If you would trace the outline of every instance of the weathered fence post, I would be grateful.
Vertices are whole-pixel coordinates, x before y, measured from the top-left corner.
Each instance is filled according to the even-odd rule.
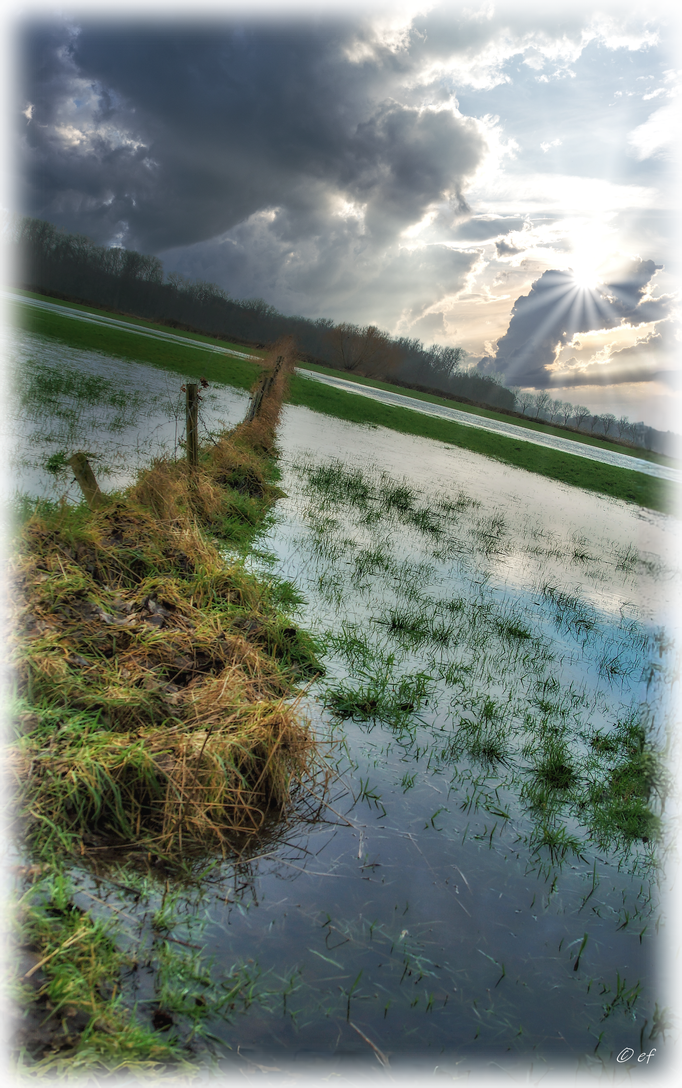
[[[102,503],[103,496],[85,453],[80,452],[73,455],[68,462],[73,470],[75,478],[90,508],[95,509]]]
[[[256,418],[260,412],[263,401],[267,396],[271,389],[275,379],[283,362],[284,356],[278,356],[274,367],[271,373],[262,377],[261,382],[258,388],[252,396],[245,418],[245,422],[249,422]]]
[[[186,446],[187,460],[190,468],[196,468],[198,464],[198,415],[199,397],[197,384],[186,384]]]

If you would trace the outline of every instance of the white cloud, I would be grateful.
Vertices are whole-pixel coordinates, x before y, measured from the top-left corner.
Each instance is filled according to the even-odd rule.
[[[616,16],[597,15],[593,20],[590,30],[591,36],[600,38],[606,47],[613,50],[623,48],[632,52],[656,45],[660,39],[658,31],[647,29],[643,26],[627,28],[627,13],[624,19],[622,15]],[[634,18],[642,19],[639,10]]]
[[[628,134],[628,143],[632,153],[641,161],[648,158],[666,155],[671,147],[673,138],[677,139],[677,135],[679,127],[679,108],[674,103],[670,103],[651,114],[647,121]]]
[[[222,282],[238,296],[262,296],[286,311],[379,323],[458,343],[479,354],[508,328],[511,305],[545,270],[592,266],[617,251],[668,264],[666,172],[654,162],[640,170],[634,162],[663,156],[676,125],[672,101],[676,75],[658,42],[661,11],[637,8],[632,0],[600,0],[601,15],[585,0],[558,0],[541,8],[527,0],[401,0],[317,0],[314,23],[297,26],[286,51],[257,53],[243,65],[235,51],[225,84],[210,42],[207,65],[188,66],[198,47],[179,44],[180,69],[171,72],[162,49],[155,54],[158,71],[149,71],[134,35],[97,38],[88,24],[77,49],[75,26],[39,96],[27,85],[16,108],[22,140],[31,151],[31,212],[78,230],[166,254],[181,271]],[[244,24],[255,43],[268,37],[268,26],[249,29],[249,16],[267,0],[230,0],[219,12],[229,18],[243,2]],[[239,109],[222,109],[220,95],[230,103],[231,79],[241,83]],[[619,351],[614,331],[598,350]],[[546,111],[528,108],[529,92]],[[622,160],[626,140],[632,156],[629,167]],[[252,104],[256,122],[241,122]],[[283,1],[285,16],[300,0]]]
[[[501,204],[508,211],[510,207],[520,214],[541,210],[546,211],[555,210],[565,214],[610,214],[627,209],[648,208],[656,205],[658,193],[651,187],[615,183],[604,179],[573,175],[548,173],[516,174],[508,172],[487,179],[486,192],[471,190],[470,199],[477,202],[479,212],[495,212]]]

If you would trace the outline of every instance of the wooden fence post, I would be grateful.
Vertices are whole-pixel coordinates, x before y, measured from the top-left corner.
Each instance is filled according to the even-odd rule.
[[[186,384],[186,446],[187,460],[190,468],[196,468],[198,464],[198,415],[199,397],[197,384]]]
[[[81,452],[72,455],[68,462],[73,470],[75,478],[89,506],[93,510],[100,506],[104,496],[101,491],[85,453]]]
[[[283,356],[278,356],[274,367],[271,373],[263,376],[259,386],[252,396],[251,400],[248,407],[244,422],[249,422],[255,419],[259,414],[264,400],[268,395],[274,383],[276,377],[283,362]]]

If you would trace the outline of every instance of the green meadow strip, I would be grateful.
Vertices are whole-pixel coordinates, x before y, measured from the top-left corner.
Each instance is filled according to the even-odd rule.
[[[175,336],[193,341],[201,341],[211,346],[216,346],[234,349],[246,354],[252,354],[255,358],[259,358],[263,352],[250,346],[209,335],[180,328],[172,327],[167,324],[142,318],[120,311],[102,309],[94,306],[20,289],[14,287],[13,292],[26,298],[69,308],[80,313],[116,320],[121,320],[146,330],[172,333]]]
[[[496,410],[468,404],[426,392],[360,376],[351,372],[344,372],[320,365],[306,362],[304,366],[308,370],[353,382],[369,388],[379,389],[409,397],[419,401],[455,409],[464,413],[502,422],[540,433],[568,440],[659,464],[677,468],[682,466],[681,460],[640,448],[630,448],[589,434],[566,430],[543,421],[537,421],[524,417],[510,416]]]
[[[16,308],[18,324],[28,332],[55,339],[72,347],[86,351],[96,351],[137,362],[145,363],[186,376],[204,377],[208,380],[248,390],[262,371],[258,364],[218,353],[211,353],[194,346],[148,338],[121,328],[101,326],[60,314],[18,304]],[[222,346],[219,342],[207,340],[207,344]]]
[[[605,464],[457,423],[424,415],[414,410],[381,403],[295,375],[292,380],[289,402],[351,422],[385,427],[398,432],[428,438],[490,457],[551,479],[669,514],[676,513],[678,494],[676,485],[639,472]]]
[[[397,387],[390,383],[360,376],[349,372],[342,372],[343,378],[363,386],[397,392],[423,402],[453,407],[462,412],[515,425],[525,429],[574,441],[580,444],[587,445],[663,465],[680,468],[680,460],[648,450],[623,446],[595,436],[582,433],[570,432],[542,421],[508,416],[495,410],[450,400],[444,397],[409,388]],[[202,341],[212,346],[218,343],[245,353],[253,353],[257,359],[260,352],[241,344],[217,341],[215,337],[175,328],[171,331],[175,336]],[[57,302],[80,312],[111,318],[112,313],[79,303],[65,302],[28,291],[20,291],[25,297],[48,302]],[[125,314],[121,316],[127,321],[144,329],[168,331],[168,326]],[[339,377],[339,371],[323,365],[305,362],[306,369],[335,377]]]

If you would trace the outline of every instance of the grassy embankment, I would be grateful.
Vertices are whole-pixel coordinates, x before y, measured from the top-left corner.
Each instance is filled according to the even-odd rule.
[[[368,425],[380,425],[399,432],[428,438],[471,451],[555,480],[666,513],[675,513],[679,507],[677,486],[633,470],[608,465],[497,434],[424,415],[406,408],[383,404],[294,375],[291,382],[290,403],[352,422]],[[85,350],[97,350],[148,363],[178,372],[199,375],[243,388],[251,387],[259,363],[206,353],[197,347],[168,344],[135,336],[133,332],[99,327],[55,314],[21,308],[21,323],[29,330],[56,338]],[[629,452],[622,447],[585,436],[577,441],[622,453]],[[566,436],[566,432],[525,421],[528,428]],[[415,399],[453,405],[445,400],[414,392]],[[472,413],[509,421],[507,416],[472,408]],[[361,383],[396,390],[386,384],[360,379]],[[146,327],[163,329],[148,322],[138,322]],[[650,460],[669,461],[653,454]],[[223,343],[202,337],[209,344]]]
[[[112,928],[75,903],[71,878],[74,864],[106,880],[113,864],[124,887],[134,886],[143,871],[187,878],[198,858],[246,852],[305,791],[317,762],[315,743],[293,697],[305,678],[319,671],[313,641],[293,624],[286,608],[297,600],[289,584],[254,578],[238,558],[227,562],[220,547],[245,553],[277,497],[274,439],[279,409],[294,359],[288,346],[284,365],[260,414],[201,451],[198,469],[168,459],[155,462],[126,492],[105,496],[97,508],[42,504],[19,531],[12,573],[14,596],[15,737],[6,756],[16,786],[14,802],[26,864],[17,871],[21,892],[16,921],[20,965],[11,985],[14,999],[26,1011],[18,1032],[19,1063],[25,1072],[154,1067],[184,1060],[186,1048],[157,1034],[181,1013],[191,1018],[195,1037],[202,1021],[243,989],[239,969],[230,973],[220,993],[209,993],[199,970],[188,998],[185,967],[174,972],[162,931],[154,954],[165,970],[164,996],[154,1018],[140,1021],[117,992],[123,977],[138,969],[143,952],[122,949]],[[154,341],[139,345],[157,355]]]

